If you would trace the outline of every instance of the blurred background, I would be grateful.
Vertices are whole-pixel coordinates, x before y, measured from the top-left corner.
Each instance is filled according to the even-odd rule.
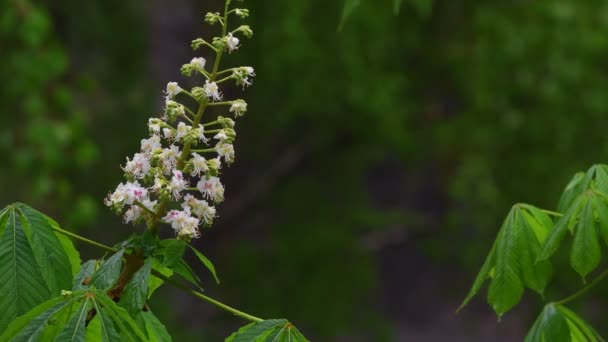
[[[254,66],[258,77],[244,96],[250,112],[238,121],[237,162],[222,175],[228,189],[215,226],[194,243],[216,264],[222,283],[217,286],[203,269],[199,270],[208,294],[261,317],[290,319],[314,341],[521,341],[543,303],[537,295],[526,293],[523,303],[499,322],[481,295],[459,314],[454,314],[485,258],[502,221],[513,202],[524,202],[554,210],[563,187],[575,172],[606,160],[608,95],[608,1],[577,1],[404,0],[397,14],[391,1],[361,0],[358,6],[345,7],[342,1],[310,0],[246,1],[255,36],[224,61],[228,64]],[[195,56],[188,45],[193,38],[215,34],[203,22],[204,12],[219,10],[223,0],[88,0],[1,0],[0,11],[0,205],[22,200],[57,219],[64,227],[111,244],[143,229],[126,225],[103,206],[103,198],[123,178],[119,165],[139,149],[139,142],[147,133],[147,119],[162,112],[162,91],[168,81],[183,81],[178,68]],[[163,288],[150,304],[177,341],[218,341],[244,322],[170,288]],[[563,252],[548,299],[563,297],[581,285]],[[599,308],[608,304],[608,289],[604,286],[573,306],[590,322],[601,322]],[[83,259],[101,256],[100,252],[82,245]],[[338,31],[344,10],[349,14]],[[595,327],[607,334],[606,325]]]

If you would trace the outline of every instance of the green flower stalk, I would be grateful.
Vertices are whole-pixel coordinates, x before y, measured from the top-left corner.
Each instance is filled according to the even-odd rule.
[[[235,161],[235,152],[233,143],[236,138],[235,121],[227,117],[220,116],[205,123],[203,119],[208,106],[224,107],[228,115],[241,118],[247,111],[247,104],[243,99],[226,100],[221,89],[231,81],[244,89],[251,85],[255,72],[251,66],[243,66],[220,70],[220,63],[224,52],[234,53],[242,46],[239,36],[251,37],[253,33],[249,26],[243,25],[229,31],[229,18],[245,19],[248,15],[248,10],[239,8],[231,9],[227,0],[224,14],[206,13],[205,20],[208,24],[221,26],[221,35],[213,38],[211,43],[199,37],[192,42],[193,49],[208,48],[216,54],[211,69],[204,57],[196,57],[181,67],[181,73],[188,77],[197,77],[205,82],[188,90],[183,88],[176,82],[170,82],[166,85],[164,114],[159,118],[151,118],[148,123],[150,137],[141,140],[141,149],[121,167],[125,173],[126,182],[122,183],[106,198],[105,204],[124,217],[124,222],[136,224],[146,222],[149,230],[156,232],[159,223],[170,224],[180,239],[189,240],[200,236],[200,226],[211,226],[217,213],[215,206],[224,200],[224,186],[219,178],[222,167]],[[195,111],[182,101],[189,98],[199,105]]]

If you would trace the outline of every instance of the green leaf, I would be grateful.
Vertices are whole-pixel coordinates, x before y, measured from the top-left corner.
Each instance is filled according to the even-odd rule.
[[[174,272],[185,279],[192,284],[198,287],[202,291],[204,290],[200,285],[201,281],[199,277],[195,274],[191,267],[182,259],[171,268]]]
[[[286,319],[271,319],[258,322],[254,323],[242,328],[236,333],[227,338],[224,342],[255,342],[264,336],[264,338],[271,334],[276,327],[282,326],[289,323]]]
[[[564,190],[558,204],[558,212],[562,213],[567,212],[577,199],[579,197],[587,190],[592,189],[596,189],[606,193],[608,193],[608,165],[599,164],[591,166],[588,171],[584,173],[580,172],[574,175]]]
[[[81,265],[80,269],[74,278],[73,285],[72,289],[75,290],[86,289],[90,286],[85,284],[86,282],[90,283],[91,277],[95,271],[96,266],[97,264],[97,260],[89,260]]]
[[[102,341],[107,342],[117,341],[121,339],[120,338],[113,324],[106,311],[107,310],[101,309],[100,305],[94,299],[94,306],[97,313],[96,318],[98,319],[99,325],[100,336],[102,337]]]
[[[345,1],[342,12],[340,23],[338,29],[338,31],[342,29],[346,21],[351,15],[356,8],[360,5],[360,0],[345,0]]]
[[[559,304],[549,303],[544,308],[525,338],[525,342],[554,342],[587,341],[604,341],[602,337],[591,327],[572,311]]]
[[[74,275],[72,271],[72,264],[69,257],[77,257],[76,263],[79,263],[80,258],[73,255],[73,253],[68,254],[60,240],[56,235],[46,216],[35,210],[21,203],[16,203],[15,207],[19,212],[22,226],[31,244],[34,255],[39,268],[38,272],[42,275],[45,280],[51,296],[56,296],[60,294],[62,289],[65,290],[71,288],[72,279]]]
[[[570,255],[570,263],[574,270],[584,278],[598,266],[601,260],[601,247],[599,235],[603,235],[605,241],[608,241],[608,207],[606,203],[608,196],[602,192],[591,189],[584,192],[573,202],[565,216],[559,220],[547,239],[538,260],[546,260],[555,253],[568,230],[574,234],[574,240]]]
[[[72,274],[76,274],[80,268],[81,259],[79,253],[76,249],[71,239],[61,233],[55,232],[56,237],[58,238],[69,260],[72,267]],[[53,228],[60,228],[59,224],[51,218],[45,215],[42,215]]]
[[[73,298],[66,298],[61,296],[53,298],[35,307],[12,322],[3,333],[0,337],[0,341],[32,341],[37,340],[53,316],[71,303],[84,297],[83,293],[74,293]]]
[[[184,254],[186,245],[182,240],[174,239],[169,239],[160,241],[160,246],[163,248],[162,253],[164,257],[162,264],[163,266],[170,267],[174,265],[181,260]]]
[[[166,328],[151,311],[146,312],[141,312],[141,315],[145,323],[146,330],[150,342],[168,342],[172,341],[172,339],[168,332]]]
[[[540,315],[535,322],[525,339],[525,342],[545,342],[552,341],[550,342],[570,341],[569,327],[566,320],[557,309],[555,304],[551,303],[546,305]]]
[[[459,311],[466,306],[469,302],[478,292],[489,277],[490,271],[494,267],[495,263],[495,257],[496,241],[495,241],[485,261],[475,279],[472,287],[460,306],[456,311]]]
[[[571,341],[604,341],[604,339],[599,335],[596,330],[583,320],[575,313],[564,306],[558,305],[558,310],[563,314],[567,321],[570,329],[571,337]]]
[[[233,332],[230,336],[225,339],[225,342],[233,342],[237,334],[239,334],[243,333],[250,328],[256,323],[254,322],[252,322],[240,328],[235,332]]]
[[[463,303],[459,310],[466,305],[475,294],[479,291],[486,280],[491,278],[488,293],[488,302],[499,316],[503,314],[519,302],[526,286],[542,295],[552,275],[552,269],[550,263],[546,261],[536,262],[541,249],[541,245],[547,237],[552,226],[552,220],[547,214],[535,207],[525,204],[516,204],[511,210],[505,219],[492,248]]]
[[[4,224],[0,228],[2,232],[0,239],[0,294],[0,331],[3,331],[12,320],[25,313],[37,305],[51,298],[51,294],[38,264],[22,223],[20,213],[15,206],[11,206],[5,215]]]
[[[568,231],[571,222],[575,222],[579,211],[583,203],[583,195],[580,195],[572,204],[564,216],[559,219],[555,226],[550,232],[544,244],[541,249],[540,255],[538,257],[538,261],[547,260],[557,251],[561,242]]]
[[[134,318],[138,313],[142,311],[144,305],[147,298],[148,286],[148,279],[149,281],[152,265],[152,258],[148,258],[144,264],[133,276],[126,286],[120,301],[120,305],[127,309],[127,310]]]
[[[152,295],[165,281],[157,277],[152,274],[152,276],[149,280],[148,285],[148,300]],[[161,262],[156,258],[154,258],[152,266],[153,270],[158,272],[166,277],[170,278],[173,274],[173,270],[167,267],[161,266]]]
[[[220,283],[220,281],[216,273],[215,267],[211,261],[199,251],[191,245],[187,245],[194,251],[195,254],[198,258],[203,264],[212,274],[218,284]]]
[[[65,327],[61,332],[55,341],[58,342],[64,342],[85,341],[86,331],[86,321],[87,315],[89,308],[89,299],[87,296],[86,298]]]
[[[124,250],[123,248],[106,260],[101,266],[93,275],[91,279],[91,285],[95,286],[98,289],[102,290],[106,290],[112,287],[116,282],[120,274],[122,266]]]
[[[95,289],[95,299],[102,307],[118,329],[121,334],[122,339],[125,339],[129,341],[146,341],[147,339],[146,335],[142,332],[135,322],[126,310],[117,304],[103,292]]]
[[[593,206],[593,198],[585,198],[583,203],[584,207],[579,220],[571,252],[570,261],[571,265],[576,272],[580,274],[583,278],[598,266],[601,258],[601,249],[599,241],[597,227],[596,228]]]
[[[600,197],[594,197],[594,205],[596,209],[599,229],[606,245],[608,245],[608,205],[604,199]]]

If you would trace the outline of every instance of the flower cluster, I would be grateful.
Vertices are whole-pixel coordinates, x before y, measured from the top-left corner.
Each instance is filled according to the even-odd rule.
[[[221,116],[207,122],[201,121],[208,107],[222,107],[236,118],[244,115],[247,111],[247,104],[243,99],[225,100],[220,86],[230,80],[243,89],[251,84],[255,73],[252,67],[247,66],[218,70],[219,60],[224,52],[232,53],[239,49],[241,42],[237,35],[251,37],[252,32],[248,25],[243,25],[232,31],[227,30],[229,17],[233,15],[242,19],[248,16],[248,10],[236,8],[228,11],[222,16],[218,13],[208,13],[205,18],[209,24],[222,24],[222,36],[216,37],[210,43],[201,38],[196,39],[191,43],[194,50],[206,46],[215,52],[214,67],[209,71],[205,57],[196,57],[181,67],[181,74],[189,77],[199,75],[205,80],[203,85],[189,90],[183,88],[176,82],[169,82],[166,87],[164,112],[160,118],[149,118],[148,125],[150,136],[141,140],[141,149],[122,166],[126,179],[105,200],[105,204],[121,215],[126,223],[146,223],[150,229],[160,223],[170,224],[179,238],[187,240],[200,236],[200,226],[211,226],[216,215],[216,205],[224,200],[224,187],[219,178],[222,166],[232,164],[235,159],[234,142],[236,135],[234,119]],[[188,97],[195,101],[199,109],[192,110],[178,99]]]

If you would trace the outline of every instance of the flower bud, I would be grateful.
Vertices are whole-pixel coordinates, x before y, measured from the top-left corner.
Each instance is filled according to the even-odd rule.
[[[201,87],[194,87],[191,92],[193,96],[199,103],[203,103],[208,101],[208,99],[206,91]]]
[[[250,38],[253,36],[253,32],[249,25],[243,25],[234,30],[233,33],[242,32],[242,33],[245,37]]]
[[[224,128],[232,128],[236,125],[235,124],[234,120],[220,116],[218,116],[217,120],[220,125]]]
[[[196,51],[197,50],[205,44],[205,41],[201,38],[197,38],[191,42],[191,45],[192,49]]]
[[[235,11],[236,16],[241,17],[239,18],[243,19],[249,16],[249,10],[247,9],[242,9],[236,8]]]
[[[172,123],[176,121],[177,117],[181,116],[185,116],[185,110],[184,106],[176,102],[171,100],[167,100],[166,103],[165,117],[167,122]]]
[[[215,12],[215,13],[208,12],[205,16],[205,22],[210,23],[208,24],[214,25],[218,22],[220,21],[221,17],[219,12]]]

